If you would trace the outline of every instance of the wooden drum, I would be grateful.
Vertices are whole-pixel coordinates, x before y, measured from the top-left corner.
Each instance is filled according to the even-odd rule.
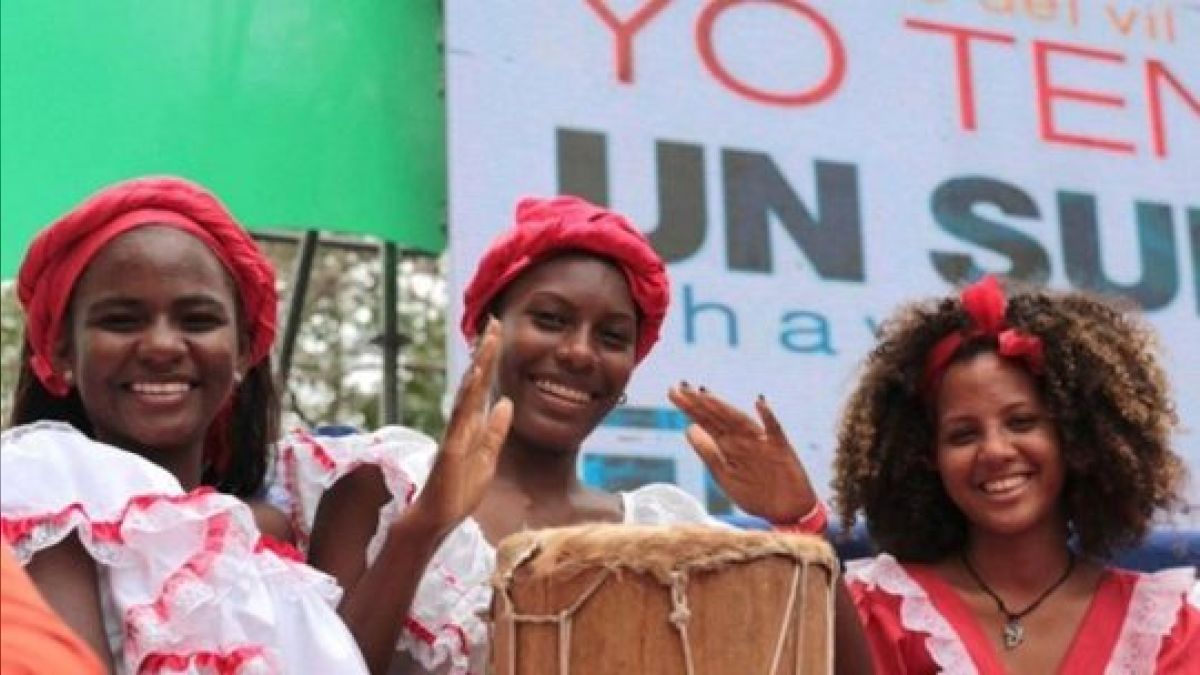
[[[839,566],[829,545],[819,537],[733,530],[694,525],[682,526],[587,525],[518,533],[500,543],[494,585],[491,666],[495,675],[730,675],[778,675],[832,673],[834,584]]]

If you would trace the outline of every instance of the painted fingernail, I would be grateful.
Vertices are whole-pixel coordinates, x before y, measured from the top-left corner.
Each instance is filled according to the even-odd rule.
[[[757,397],[759,401],[764,402],[766,401],[765,397],[763,394],[759,393]]]
[[[702,393],[707,393],[708,390],[707,389],[705,386],[701,385],[700,387],[699,385],[699,391]]]
[[[691,389],[690,388],[690,384],[685,380],[681,380],[680,383],[680,387],[685,390]]]

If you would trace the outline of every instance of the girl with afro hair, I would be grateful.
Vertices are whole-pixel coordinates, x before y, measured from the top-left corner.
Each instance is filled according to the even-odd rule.
[[[1007,673],[1200,673],[1200,611],[1187,600],[1197,575],[1193,567],[1144,574],[1106,565],[1113,552],[1138,543],[1148,531],[1153,515],[1179,502],[1185,468],[1169,444],[1176,417],[1152,332],[1135,316],[1087,294],[1024,290],[1007,297],[997,280],[989,276],[955,296],[902,306],[882,327],[880,341],[867,359],[841,419],[835,462],[836,506],[847,531],[861,514],[879,553],[875,558],[849,562],[846,580],[878,673],[1002,674]],[[682,396],[678,387],[671,397],[697,424],[687,432],[694,445],[718,447],[721,453],[700,453],[711,466],[789,446],[762,399],[757,404],[762,426],[706,391]],[[792,492],[814,507],[796,525],[809,531],[824,527],[824,510],[806,479],[793,481]]]

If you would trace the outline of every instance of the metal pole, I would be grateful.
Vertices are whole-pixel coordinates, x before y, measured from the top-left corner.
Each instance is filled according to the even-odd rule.
[[[383,370],[380,417],[383,424],[398,424],[400,420],[398,358],[401,342],[398,327],[398,300],[397,273],[398,248],[394,242],[383,242],[381,274],[382,280],[382,334],[380,340],[383,359]]]
[[[281,338],[277,364],[277,387],[281,396],[286,390],[295,343],[298,332],[311,273],[312,264],[320,234],[315,230],[306,230],[299,244],[299,248],[293,269],[291,286],[283,334]]]

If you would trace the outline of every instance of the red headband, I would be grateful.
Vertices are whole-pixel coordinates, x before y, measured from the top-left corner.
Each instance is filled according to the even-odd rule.
[[[235,282],[249,339],[250,363],[256,364],[268,355],[275,336],[277,300],[273,267],[246,232],[214,196],[193,183],[172,176],[134,179],[103,189],[41,232],[31,245],[19,270],[17,294],[26,314],[26,335],[32,352],[31,367],[45,388],[53,395],[66,396],[70,387],[60,373],[54,371],[52,357],[61,339],[66,311],[74,285],[95,255],[116,236],[143,225],[164,225],[180,229],[198,238],[217,256]]]
[[[562,196],[551,199],[525,198],[517,204],[515,225],[495,240],[485,252],[465,292],[461,330],[468,341],[475,339],[481,318],[494,298],[521,273],[550,254],[565,250],[584,250],[611,260],[622,270],[628,282],[633,299],[642,314],[635,349],[636,360],[641,362],[658,338],[669,300],[669,284],[664,264],[647,240],[625,217],[573,196]]]
[[[1043,345],[1040,338],[1006,326],[1005,317],[1007,300],[999,283],[995,277],[988,275],[976,283],[965,288],[960,296],[963,307],[973,323],[971,327],[948,334],[939,340],[931,350],[927,359],[921,387],[927,400],[933,400],[936,396],[936,389],[954,355],[965,342],[973,338],[984,336],[994,337],[997,342],[997,353],[1003,357],[1020,360],[1033,374],[1041,374],[1043,367]]]

